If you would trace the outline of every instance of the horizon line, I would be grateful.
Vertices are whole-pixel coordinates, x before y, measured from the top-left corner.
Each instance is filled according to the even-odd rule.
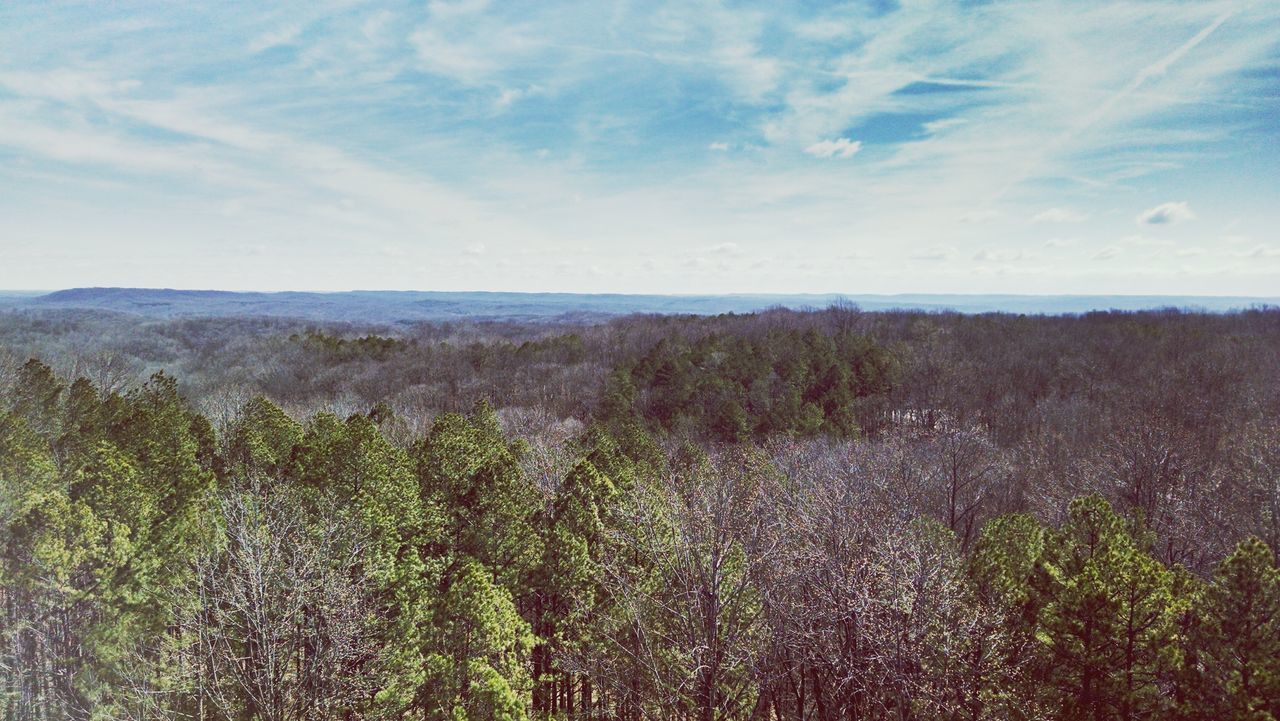
[[[754,297],[758,298],[817,297],[837,298],[856,297],[892,298],[905,296],[928,297],[1027,298],[1182,298],[1280,300],[1280,295],[1242,295],[1185,293],[997,293],[904,291],[892,293],[829,291],[763,292],[744,291],[720,293],[604,292],[599,291],[529,290],[445,290],[418,288],[353,288],[342,290],[317,290],[281,289],[277,290],[247,289],[236,290],[208,287],[182,288],[154,286],[72,286],[60,288],[0,288],[0,293],[49,294],[80,290],[137,291],[195,293],[208,292],[238,294],[290,294],[338,295],[356,293],[415,293],[606,296],[654,297],[687,298],[692,297],[705,298]]]

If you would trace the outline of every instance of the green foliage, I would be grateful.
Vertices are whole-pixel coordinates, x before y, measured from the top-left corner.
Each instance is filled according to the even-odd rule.
[[[342,362],[365,359],[383,361],[395,354],[403,352],[410,347],[410,343],[396,338],[380,336],[371,334],[350,339],[328,334],[317,330],[310,330],[303,334],[293,334],[288,339],[312,352],[322,354],[332,362]]]
[[[1148,554],[1134,538],[1129,524],[1098,497],[1083,497],[1071,503],[1068,522],[1058,531],[1042,536],[1024,519],[1002,519],[984,533],[978,544],[975,567],[982,589],[1041,644],[1033,662],[1046,682],[1040,700],[1046,708],[1058,708],[1062,718],[1135,718],[1166,714],[1171,706],[1158,685],[1178,659],[1170,656],[1180,606],[1173,594],[1173,574]]]
[[[846,468],[880,479],[883,468],[855,456],[828,466],[819,441],[787,440],[806,451],[795,468],[749,443],[760,432],[855,434],[872,400],[891,389],[894,361],[859,336],[775,331],[755,339],[727,335],[658,345],[639,365],[610,379],[602,418],[555,451],[556,473],[535,484],[524,470],[547,446],[510,438],[490,405],[437,417],[426,437],[408,449],[389,439],[387,405],[343,419],[323,412],[300,424],[266,398],[254,398],[220,430],[189,408],[174,379],[161,373],[126,394],[104,393],[83,378],[68,385],[37,361],[22,366],[0,406],[0,718],[431,719],[619,718],[1118,719],[1272,719],[1280,716],[1280,574],[1273,551],[1256,538],[1240,543],[1207,581],[1155,557],[1151,531],[1095,495],[1075,499],[1058,528],[1021,513],[997,517],[980,530],[967,558],[953,533],[937,520],[877,504]],[[653,428],[702,430],[729,445],[655,441]],[[514,352],[574,356],[584,343],[566,335]]]
[[[1047,536],[1046,529],[1030,516],[1021,513],[992,519],[983,529],[976,544],[971,564],[973,576],[981,593],[991,602],[1004,608],[1017,610],[1020,617],[1033,621],[1038,612],[1036,590],[1044,582],[1036,578],[1044,572],[1042,561],[1046,550]]]
[[[515,351],[515,355],[519,358],[539,359],[545,361],[552,361],[570,365],[580,363],[586,359],[587,351],[586,347],[581,336],[575,333],[570,333],[522,343]]]
[[[424,496],[436,502],[445,512],[445,532],[448,548],[458,555],[471,557],[492,570],[500,583],[515,595],[523,593],[522,581],[537,562],[539,551],[534,521],[540,506],[540,491],[524,477],[518,462],[519,447],[505,438],[499,426],[495,412],[487,403],[481,403],[467,416],[446,414],[437,419],[425,441],[415,450],[418,476]]]
[[[231,473],[245,475],[257,473],[278,476],[286,470],[292,459],[292,454],[302,439],[303,431],[301,426],[268,400],[260,396],[249,401],[241,411],[240,416],[229,430],[225,454]]]
[[[530,687],[527,662],[533,640],[527,624],[519,615],[509,592],[495,584],[491,572],[475,559],[459,557],[442,581],[433,610],[433,622],[427,638],[426,670],[420,705],[428,719],[522,719],[526,717]]]
[[[1257,538],[1242,541],[1218,567],[1211,582],[1200,597],[1199,622],[1192,634],[1196,662],[1192,670],[1196,675],[1195,693],[1190,700],[1216,718],[1247,720],[1280,718],[1280,573],[1271,550]]]
[[[18,415],[8,414],[0,425],[0,484],[8,501],[1,510],[4,550],[3,591],[10,605],[2,629],[17,651],[0,666],[17,667],[21,699],[43,695],[46,708],[55,715],[93,707],[107,713],[120,709],[128,692],[157,698],[164,681],[160,665],[137,667],[136,648],[164,634],[177,591],[184,586],[193,556],[206,538],[200,527],[214,479],[196,458],[201,445],[191,429],[198,424],[177,393],[173,380],[160,374],[126,397],[103,403],[92,386],[78,381],[65,397],[43,367],[27,364],[27,380],[33,384],[16,405],[23,416],[46,413],[34,433]],[[61,450],[61,464],[55,465],[54,446]],[[58,679],[50,693],[47,680]]]
[[[858,436],[863,424],[877,424],[882,399],[896,383],[897,365],[891,353],[864,337],[845,332],[832,336],[813,331],[774,331],[758,339],[732,335],[709,335],[695,342],[662,340],[628,369],[630,378],[615,375],[607,386],[600,413],[609,419],[635,411],[658,427],[668,430],[688,429],[724,442],[742,442],[750,437],[779,433],[815,434],[822,433],[845,437]]]
[[[59,401],[65,387],[48,366],[32,358],[19,369],[12,396],[9,400],[10,411],[24,419],[31,428],[45,437],[51,437],[57,434],[59,427]]]

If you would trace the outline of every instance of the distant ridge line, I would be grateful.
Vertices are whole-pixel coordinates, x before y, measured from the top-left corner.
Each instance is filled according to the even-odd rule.
[[[838,302],[851,303],[866,311],[901,310],[1057,315],[1110,310],[1129,311],[1171,308],[1212,312],[1239,311],[1261,306],[1280,306],[1280,297],[1228,296],[952,294],[905,293],[895,294],[850,294],[846,293],[685,295],[545,292],[358,290],[340,292],[188,290],[153,288],[88,287],[57,290],[40,296],[28,292],[0,293],[0,309],[70,308],[108,310],[153,317],[198,316],[276,316],[322,321],[378,322],[384,323],[459,320],[502,320],[547,321],[570,319],[589,321],[637,313],[713,315],[723,313],[748,313],[774,308],[822,308]]]

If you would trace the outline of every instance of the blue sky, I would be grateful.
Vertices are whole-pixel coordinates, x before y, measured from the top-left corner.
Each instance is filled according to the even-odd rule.
[[[554,2],[56,3],[0,2],[0,288],[41,289],[94,285],[278,290],[364,288],[618,292],[962,292],[1230,294],[1280,295],[1280,3],[1118,1],[771,3]]]

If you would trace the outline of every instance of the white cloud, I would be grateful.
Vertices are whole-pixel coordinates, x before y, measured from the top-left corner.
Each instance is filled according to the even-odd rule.
[[[455,78],[465,82],[475,83],[497,70],[498,64],[495,59],[474,46],[453,40],[435,28],[423,28],[413,34],[412,39],[417,55],[425,70],[432,73]]]
[[[479,242],[468,244],[464,249],[464,253],[471,256],[480,256],[485,254],[487,250],[486,244]]]
[[[276,248],[311,242],[310,258],[353,257],[342,235],[413,248],[415,267],[467,260],[466,248],[496,239],[530,254],[509,273],[458,277],[385,267],[358,276],[360,261],[337,261],[332,283],[457,284],[564,289],[579,281],[549,271],[562,238],[582,237],[608,268],[646,241],[667,258],[699,254],[742,268],[682,287],[657,268],[623,284],[634,291],[762,290],[796,288],[1045,292],[1187,290],[1154,278],[1180,264],[1178,249],[1200,244],[1211,259],[1255,271],[1275,268],[1274,208],[1244,192],[1213,212],[1242,219],[1237,238],[1184,238],[1146,223],[1106,232],[1104,222],[1127,225],[1143,202],[1115,215],[1115,197],[1198,198],[1186,183],[1239,169],[1262,196],[1272,155],[1253,120],[1275,93],[1274,79],[1240,71],[1272,60],[1280,39],[1278,4],[1149,2],[992,4],[973,14],[954,3],[907,3],[880,15],[857,3],[796,14],[781,6],[725,7],[701,3],[508,6],[467,0],[385,10],[343,0],[281,11],[213,10],[199,18],[124,9],[119,14],[153,16],[155,29],[121,36],[57,6],[15,11],[16,22],[0,23],[0,46],[14,50],[0,75],[0,144],[14,162],[0,164],[0,192],[9,198],[0,235],[59,245],[63,238],[91,238],[101,222],[127,257],[167,232],[177,257],[199,256],[204,236],[245,237]],[[802,278],[782,259],[744,276],[760,250],[793,238],[817,270]],[[851,238],[881,238],[882,264],[852,264],[840,258]],[[889,117],[931,119],[890,140],[860,129]],[[1007,264],[1026,280],[975,281],[965,273]],[[290,44],[290,52],[247,57],[244,46],[257,37],[262,47]],[[1196,292],[1237,291],[1231,269]],[[1009,247],[1055,259],[1053,263],[1016,263]],[[1107,245],[1120,249],[1112,263],[1092,263],[1089,255]],[[269,287],[276,263],[263,263],[252,281]],[[914,256],[965,263],[892,263],[940,241]],[[949,92],[901,92],[926,84],[949,87]],[[718,249],[727,237],[751,252]],[[1172,167],[1157,186],[1144,176]],[[523,100],[533,88],[546,88],[536,103]],[[1258,163],[1238,163],[1244,152],[1256,152]],[[139,217],[174,218],[145,227]],[[1152,236],[1120,241],[1127,231]],[[1219,23],[1229,5],[1239,14]]]
[[[1158,205],[1143,212],[1135,220],[1141,225],[1172,225],[1197,218],[1185,200],[1180,202],[1169,202]]]
[[[247,49],[250,54],[256,54],[272,48],[290,45],[294,43],[302,32],[302,26],[295,24],[264,33],[251,41]]]
[[[501,91],[495,105],[500,109],[506,109],[518,101],[542,92],[542,87],[535,85],[524,88],[506,88]]]
[[[1091,259],[1097,261],[1105,261],[1113,259],[1120,255],[1122,251],[1121,249],[1115,246],[1109,246],[1098,251],[1091,256]]]
[[[774,59],[762,56],[751,43],[739,42],[722,46],[715,51],[713,61],[724,67],[728,83],[748,101],[756,102],[775,89],[782,75],[779,63]]]
[[[957,250],[953,246],[941,245],[935,245],[913,252],[911,256],[912,260],[931,261],[944,261],[953,259],[957,255]]]
[[[431,0],[427,5],[428,11],[434,18],[447,19],[472,16],[483,12],[488,9],[490,4],[489,0],[456,0],[451,2],[444,0]]]
[[[794,24],[791,29],[794,34],[802,38],[824,42],[835,40],[851,36],[856,33],[857,27],[851,22],[823,18]]]
[[[383,33],[394,18],[394,16],[389,10],[380,10],[369,16],[361,26],[361,33],[367,41],[376,41]]]
[[[30,72],[16,71],[0,72],[0,85],[6,86],[17,95],[55,100],[70,103],[103,98],[118,92],[126,92],[137,88],[141,84],[136,80],[115,80],[97,73],[64,69],[45,72]]]
[[[1022,250],[1002,249],[991,249],[985,248],[978,251],[974,256],[974,260],[982,262],[1010,262],[1030,259],[1034,257]]]
[[[1125,236],[1119,240],[1120,242],[1128,245],[1157,248],[1162,247],[1171,247],[1176,245],[1175,241],[1164,238],[1155,238],[1139,234]]]
[[[853,141],[844,137],[833,140],[823,140],[806,147],[804,152],[815,157],[826,158],[836,157],[847,158],[857,153],[861,149],[862,141]]]
[[[969,121],[964,118],[958,117],[950,117],[933,121],[925,122],[921,127],[927,134],[934,135],[951,128],[965,125]]]
[[[1084,214],[1072,210],[1055,207],[1041,212],[1032,217],[1032,222],[1037,223],[1065,223],[1080,222],[1087,220],[1088,216]]]
[[[100,166],[131,173],[154,173],[197,179],[225,178],[232,174],[231,167],[202,148],[190,147],[167,149],[153,146],[128,137],[93,129],[48,127],[0,112],[0,145],[63,162]]]
[[[447,77],[468,85],[479,85],[500,77],[505,70],[516,64],[525,56],[544,45],[530,36],[525,28],[488,16],[489,4],[486,0],[476,1],[442,2],[438,0],[427,4],[427,21],[408,37],[422,69],[430,73]]]
[[[990,222],[1003,217],[1003,213],[1001,211],[990,209],[969,210],[957,218],[961,223],[974,224],[978,224]]]

